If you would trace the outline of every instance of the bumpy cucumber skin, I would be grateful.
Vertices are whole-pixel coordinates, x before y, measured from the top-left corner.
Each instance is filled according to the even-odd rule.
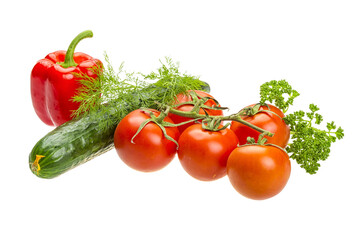
[[[49,179],[56,177],[112,149],[113,145],[114,134],[117,124],[104,129],[99,129],[99,122],[105,119],[96,119],[90,114],[87,116],[69,121],[51,131],[36,143],[29,156],[29,167],[34,174],[39,177]],[[113,108],[109,112],[116,112],[116,108],[120,107],[129,113],[134,109],[125,102],[108,107]],[[163,94],[167,89],[152,86],[154,90],[153,94]],[[211,87],[205,82],[201,90],[209,92]],[[103,118],[113,117],[110,115]],[[135,99],[140,96],[134,96]]]
[[[42,178],[53,178],[77,166],[82,164],[103,153],[113,148],[113,136],[116,126],[113,126],[105,130],[98,129],[98,120],[94,119],[91,119],[91,115],[77,120],[72,120],[58,127],[39,140],[32,150],[29,157],[29,162],[30,168],[35,175]],[[37,155],[42,157],[36,162]]]

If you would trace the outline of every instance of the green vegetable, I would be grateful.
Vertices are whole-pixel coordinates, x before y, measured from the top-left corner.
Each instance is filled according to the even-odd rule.
[[[119,121],[127,114],[132,111],[141,107],[152,108],[156,107],[155,101],[163,103],[167,103],[173,100],[176,95],[190,89],[200,89],[208,91],[210,87],[196,77],[179,73],[177,65],[173,64],[171,60],[167,58],[167,65],[163,64],[157,73],[154,72],[149,75],[142,75],[145,79],[158,80],[151,85],[144,80],[140,81],[138,76],[135,73],[129,74],[122,80],[113,70],[111,65],[101,73],[99,79],[93,79],[92,83],[84,86],[80,89],[77,97],[73,100],[81,102],[82,107],[79,111],[74,113],[76,118],[58,127],[39,140],[32,150],[29,157],[29,165],[32,172],[36,175],[42,178],[53,178],[113,148],[113,135]]]
[[[319,108],[314,104],[309,104],[310,111],[306,113],[302,110],[286,115],[284,119],[287,125],[289,125],[291,133],[291,141],[286,148],[286,150],[292,159],[296,160],[298,164],[310,174],[315,174],[318,170],[320,166],[319,161],[324,161],[329,157],[331,145],[334,142],[343,138],[345,133],[341,127],[336,128],[334,122],[327,123],[326,130],[321,130],[319,127],[324,118],[318,112]],[[294,98],[300,95],[296,90],[292,89],[289,83],[284,80],[277,81],[273,80],[263,84],[260,88],[260,93],[261,103],[263,104],[267,101],[273,103],[285,113],[288,109],[290,105],[293,105]]]
[[[166,103],[171,102],[178,93],[184,93],[190,89],[202,89],[209,92],[209,87],[199,80],[199,77],[181,73],[179,71],[179,63],[175,64],[170,58],[165,58],[166,62],[164,63],[160,61],[161,67],[156,71],[146,75],[134,72],[128,73],[123,70],[123,65],[122,63],[117,74],[111,64],[107,55],[105,53],[105,59],[107,63],[107,68],[103,71],[100,69],[95,69],[98,73],[98,79],[91,79],[85,74],[79,75],[82,86],[73,100],[80,103],[80,107],[72,114],[77,118],[86,115],[90,115],[95,119],[103,117],[111,112],[112,117],[104,119],[99,124],[101,129],[111,127],[119,122],[129,111],[125,108],[118,108],[115,112],[108,108],[102,107],[110,102],[125,102],[129,105],[131,109],[136,109],[141,107],[158,108],[155,102]],[[158,87],[162,88],[161,94],[157,93]],[[157,81],[150,86],[148,81]]]
[[[45,136],[35,145],[30,154],[29,159],[30,168],[34,174],[42,178],[52,178],[57,176],[109,150],[113,148],[113,131],[110,127],[106,131],[100,130],[98,126],[99,122],[92,119],[90,115],[76,120],[72,120],[56,128]]]
[[[318,125],[323,121],[323,117],[317,112],[320,109],[315,105],[311,103],[309,107],[310,111],[306,113],[300,110],[288,115],[284,118],[285,122],[290,126],[292,143],[291,142],[286,149],[292,159],[296,160],[299,165],[311,174],[315,174],[320,166],[319,162],[320,160],[324,161],[329,157],[331,145],[334,142],[343,138],[344,134],[343,129],[339,126],[336,130],[335,122],[327,123],[327,130],[321,130],[315,127],[314,124]]]
[[[289,107],[289,106],[293,104],[294,99],[300,95],[296,90],[294,90],[286,80],[279,80],[281,81],[272,80],[261,85],[260,90],[260,102],[262,106],[267,100],[271,103],[275,102],[274,103],[279,109],[283,111],[283,113],[286,113]],[[284,96],[285,94],[287,95],[287,99],[286,100]]]

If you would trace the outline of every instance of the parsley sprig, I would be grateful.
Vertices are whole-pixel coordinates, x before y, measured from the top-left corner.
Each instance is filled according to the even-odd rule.
[[[319,114],[319,107],[311,103],[307,112],[301,110],[287,115],[283,118],[288,126],[289,125],[291,133],[291,140],[286,149],[289,154],[290,158],[294,159],[309,174],[315,174],[318,170],[320,166],[320,161],[324,161],[329,157],[331,145],[338,140],[342,139],[344,136],[344,131],[341,127],[337,127],[333,121],[326,124],[326,130],[320,128],[320,126],[323,121],[323,116]],[[289,83],[284,80],[277,81],[273,80],[263,84],[260,88],[260,95],[262,105],[267,101],[273,103],[285,113],[293,102],[296,97],[300,95],[296,90],[292,89]]]
[[[294,90],[286,80],[279,80],[281,81],[272,80],[261,85],[260,90],[260,102],[262,105],[267,101],[274,104],[285,113],[286,113],[289,107],[289,106],[293,104],[294,99],[300,95],[296,90]]]
[[[343,138],[345,133],[341,127],[336,128],[335,122],[331,122],[326,125],[327,130],[322,130],[316,127],[323,121],[323,117],[318,113],[319,109],[316,105],[310,104],[308,113],[301,110],[287,115],[284,119],[290,128],[292,142],[287,146],[286,150],[292,159],[296,160],[296,162],[310,174],[315,174],[318,170],[320,166],[319,161],[324,161],[329,157],[331,145],[334,142]]]

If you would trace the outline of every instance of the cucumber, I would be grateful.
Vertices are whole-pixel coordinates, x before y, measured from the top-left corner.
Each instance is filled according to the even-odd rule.
[[[111,114],[104,115],[103,118],[95,118],[90,114],[81,118],[71,120],[56,128],[47,134],[35,144],[31,152],[29,158],[29,166],[32,172],[38,177],[50,179],[58,176],[73,168],[82,164],[110,150],[114,147],[113,140],[117,122],[105,129],[99,127],[99,122],[113,117]],[[106,108],[110,108],[108,112],[116,112],[118,108],[122,108],[123,112],[128,113],[136,109],[133,104],[122,101],[115,104],[111,104]],[[166,88],[150,85],[152,89],[152,96],[156,95],[160,96],[166,92]],[[200,90],[209,91],[209,86],[205,83]],[[134,98],[144,99],[144,97],[151,98],[151,96],[139,96],[133,95]]]
[[[51,131],[36,143],[30,154],[29,160],[30,168],[34,174],[42,178],[53,178],[77,166],[82,164],[99,155],[113,148],[113,136],[116,126],[104,130],[98,129],[98,122],[90,116],[85,116],[85,117],[67,122]]]

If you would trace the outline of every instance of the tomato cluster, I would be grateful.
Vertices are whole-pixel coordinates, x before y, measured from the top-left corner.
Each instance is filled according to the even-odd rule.
[[[291,168],[289,157],[283,149],[288,143],[290,132],[289,128],[283,120],[284,115],[276,106],[268,105],[259,107],[259,112],[251,116],[242,116],[242,119],[267,131],[274,133],[274,137],[266,137],[270,144],[253,144],[247,143],[248,136],[258,140],[260,133],[252,128],[237,121],[232,121],[230,128],[217,124],[215,129],[210,130],[205,127],[206,123],[199,121],[187,122],[192,119],[190,118],[171,113],[157,121],[160,112],[156,110],[136,110],[127,115],[117,126],[114,137],[114,144],[119,157],[130,167],[137,170],[147,172],[156,171],[168,165],[177,154],[181,165],[188,174],[196,179],[203,181],[212,181],[223,177],[227,175],[232,185],[239,193],[248,198],[260,200],[272,197],[279,193],[285,186],[290,176]],[[212,107],[219,106],[212,96],[204,92],[196,91],[196,95],[200,99],[205,98],[204,105],[210,108],[199,108],[198,115],[222,116],[224,112],[219,108]],[[174,109],[185,112],[193,111],[194,105],[190,104],[193,95],[179,94],[175,102],[180,104],[175,105]],[[188,122],[184,125],[173,125]]]

